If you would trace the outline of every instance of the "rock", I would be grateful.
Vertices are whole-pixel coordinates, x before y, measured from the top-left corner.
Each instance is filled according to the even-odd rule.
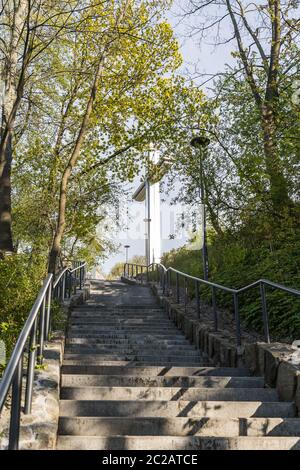
[[[300,371],[299,367],[289,363],[285,361],[279,363],[276,385],[277,391],[278,389],[279,398],[284,401],[291,401],[295,399],[296,390],[297,384],[297,379]]]
[[[257,357],[258,353],[257,348],[257,344],[255,343],[246,343],[245,346],[245,364],[251,371],[253,373],[257,372],[258,368],[258,359]]]
[[[298,414],[299,417],[300,415],[300,373],[298,372],[296,376],[296,388],[295,399],[295,403],[297,408]]]

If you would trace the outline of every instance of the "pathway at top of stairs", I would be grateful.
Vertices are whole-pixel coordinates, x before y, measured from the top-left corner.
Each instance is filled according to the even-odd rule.
[[[157,450],[234,449],[300,449],[300,419],[296,417],[295,405],[289,402],[280,402],[274,389],[265,388],[263,377],[253,377],[247,369],[215,367],[209,365],[199,350],[194,347],[176,327],[157,303],[148,287],[129,285],[118,282],[93,281],[91,300],[73,310],[68,331],[62,368],[60,410],[57,449]]]

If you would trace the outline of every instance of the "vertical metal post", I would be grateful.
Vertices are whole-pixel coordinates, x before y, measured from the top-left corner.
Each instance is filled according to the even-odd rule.
[[[266,300],[265,286],[261,281],[260,286],[260,293],[261,297],[262,311],[264,327],[265,341],[270,344],[269,324],[268,319],[267,303]]]
[[[11,413],[10,420],[9,439],[8,450],[18,450],[19,446],[20,419],[21,409],[22,382],[22,380],[23,354],[21,357],[17,365],[14,376],[12,384],[12,390]]]
[[[82,269],[83,269],[81,266],[79,273],[80,286],[80,290],[82,290]]]
[[[159,283],[160,279],[159,270],[158,263],[156,266],[157,279],[157,283]]]
[[[44,295],[47,295],[47,305],[46,310],[45,329],[45,341],[47,341],[49,339],[50,327],[51,306],[52,292],[52,283],[50,283],[48,287],[48,290],[46,294]]]
[[[241,344],[241,333],[240,320],[239,313],[238,298],[238,294],[234,293],[233,295],[234,301],[234,309],[235,317],[236,331],[236,335],[237,345],[240,346]]]
[[[216,303],[216,289],[213,285],[212,290],[212,305],[213,309],[214,323],[214,331],[218,331],[218,319]]]
[[[76,294],[77,290],[77,282],[76,275],[76,271],[72,273],[71,274],[71,279],[74,284],[74,294]]]
[[[43,362],[43,357],[44,341],[44,337],[45,317],[45,297],[44,297],[41,308],[40,309],[39,328],[39,338],[38,357],[38,363],[41,365]]]
[[[149,268],[148,266],[147,266],[146,270],[147,268],[146,275],[146,280],[148,284],[149,282]],[[153,271],[153,266],[152,268],[152,273]]]
[[[195,283],[195,289],[196,305],[196,309],[198,318],[200,318],[200,290],[199,281],[196,280]]]
[[[176,301],[179,305],[180,301],[180,294],[179,279],[179,273],[176,273]]]
[[[165,280],[166,278],[166,295],[168,298],[169,294],[169,271],[166,271]]]
[[[143,266],[141,266],[141,284],[143,284]]]
[[[68,297],[71,298],[72,290],[72,277],[70,271],[68,271]]]
[[[66,276],[66,272],[65,272],[62,277],[61,281],[62,283],[62,287],[61,300],[63,301],[65,297],[65,288]]]
[[[187,306],[187,293],[188,295],[187,288],[188,290],[187,285],[187,280],[185,276],[184,277],[184,304],[185,312],[186,314]]]
[[[31,414],[32,402],[32,394],[34,378],[34,374],[36,354],[36,338],[37,322],[37,318],[36,318],[32,327],[30,335],[29,346],[28,356],[27,375],[26,387],[25,396],[25,401],[24,414]]]

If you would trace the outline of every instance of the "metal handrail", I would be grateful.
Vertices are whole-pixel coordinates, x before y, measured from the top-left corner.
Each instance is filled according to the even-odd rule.
[[[76,262],[75,268],[71,269],[67,267],[62,270],[54,281],[53,274],[48,274],[44,281],[16,343],[0,383],[0,413],[1,413],[9,392],[12,388],[12,393],[10,413],[9,438],[9,442],[8,446],[9,450],[17,450],[19,446],[19,441],[21,410],[23,365],[24,353],[27,352],[26,386],[25,390],[24,413],[31,414],[32,403],[34,372],[37,362],[40,366],[43,362],[44,343],[49,340],[49,336],[51,329],[51,306],[52,300],[63,300],[66,296],[70,297],[72,290],[76,294],[77,281],[81,289],[85,279],[85,269],[86,263],[80,263]]]
[[[53,283],[53,287],[55,288],[61,279],[63,275],[67,272],[72,273],[85,267],[86,265],[86,261],[78,266],[72,269],[68,268],[70,267],[65,267],[58,275],[55,279]]]
[[[177,303],[180,303],[180,290],[179,279],[181,276],[184,280],[184,303],[186,307],[188,293],[187,290],[187,279],[195,282],[195,293],[198,317],[200,318],[200,283],[211,287],[212,293],[212,301],[214,321],[214,330],[218,332],[218,315],[216,297],[216,290],[220,290],[233,295],[234,312],[234,316],[236,332],[236,341],[238,346],[241,345],[241,330],[239,310],[238,296],[243,293],[251,289],[260,287],[260,296],[262,308],[262,315],[264,327],[265,342],[270,343],[269,323],[265,289],[266,286],[300,297],[300,291],[265,279],[260,279],[248,285],[238,289],[231,288],[187,274],[171,267],[167,267],[160,263],[152,263],[149,265],[141,265],[130,263],[124,263],[124,276],[134,277],[135,270],[135,278],[141,277],[143,283],[143,271],[146,270],[147,282],[149,279],[149,272],[156,270],[158,274],[158,281],[161,285],[163,289],[163,293],[169,296],[170,287],[172,283],[171,274],[175,272],[176,278],[176,297]]]

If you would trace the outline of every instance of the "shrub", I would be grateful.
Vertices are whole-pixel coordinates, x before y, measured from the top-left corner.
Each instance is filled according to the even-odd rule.
[[[300,290],[300,252],[299,248],[300,232],[296,231],[285,236],[278,236],[272,246],[266,241],[262,241],[255,246],[238,237],[226,236],[212,240],[208,248],[209,258],[210,280],[228,287],[240,288],[261,278],[268,279]],[[269,316],[270,331],[272,339],[291,340],[300,336],[300,300],[293,296],[267,287],[267,301]],[[162,261],[166,266],[171,266],[179,270],[198,277],[202,277],[202,260],[200,251],[192,251],[185,247],[164,254]],[[261,332],[263,327],[259,289],[253,289],[240,296],[239,302],[241,316],[245,324],[257,331]],[[218,305],[232,310],[232,296],[218,291]],[[210,302],[210,290],[204,288],[201,295]]]
[[[15,254],[0,261],[0,340],[4,341],[6,348],[6,357],[9,357],[21,330],[27,318],[34,301],[41,286],[45,273],[46,264],[44,259],[38,256],[34,257],[22,254]]]

